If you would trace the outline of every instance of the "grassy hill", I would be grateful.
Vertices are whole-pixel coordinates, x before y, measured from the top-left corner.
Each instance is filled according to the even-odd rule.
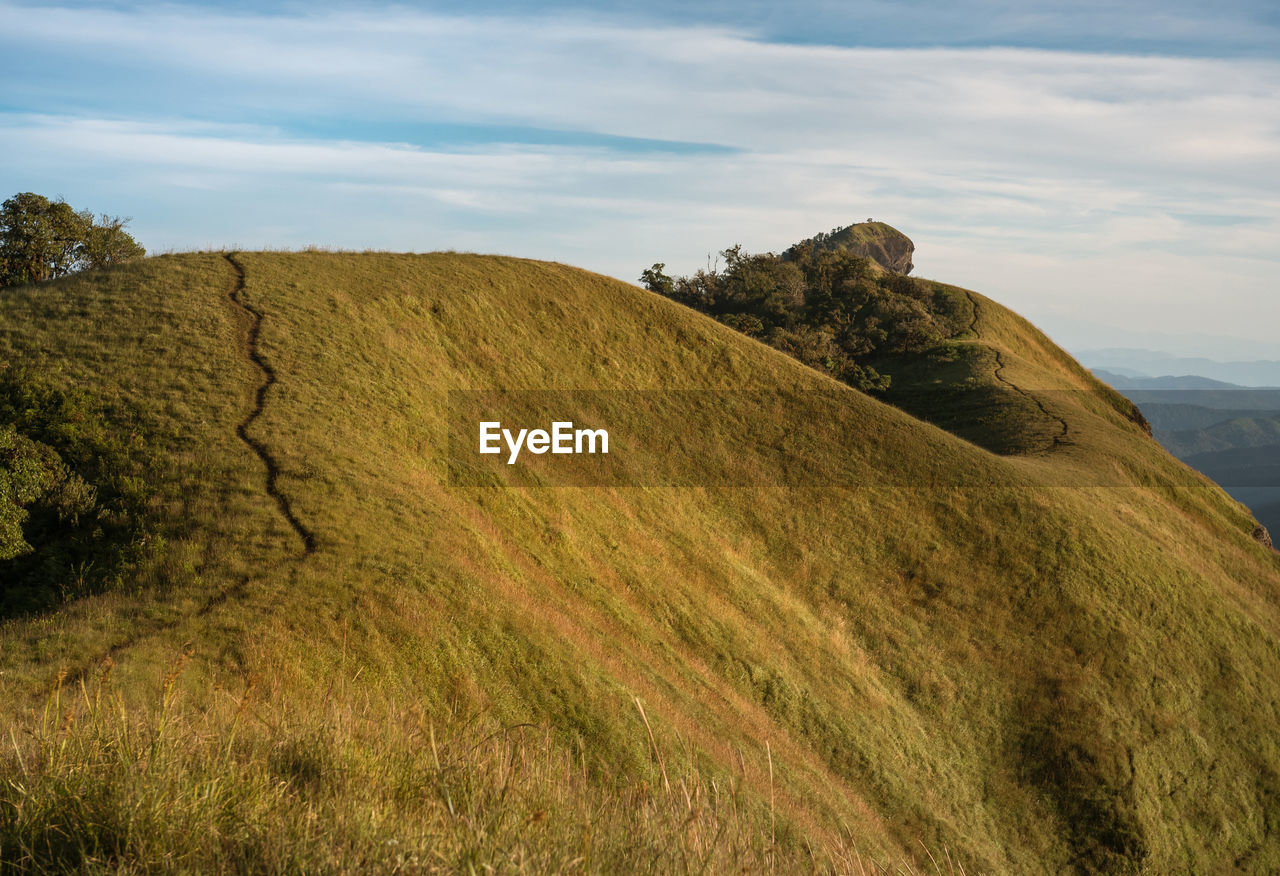
[[[939,286],[969,323],[932,356],[898,364],[894,382],[960,400],[935,425],[829,379],[714,321],[635,287],[558,264],[467,255],[207,253],[171,256],[0,294],[0,347],[7,417],[95,490],[95,510],[67,520],[48,515],[27,541],[56,564],[25,567],[0,624],[0,702],[8,703],[0,794],[0,860],[33,870],[628,870],[837,869],[963,865],[967,872],[1272,869],[1279,866],[1280,556],[1255,542],[1246,510],[1156,446],[1119,399],[1024,320],[978,294]],[[550,455],[527,469],[469,462],[460,481],[450,449],[462,390],[549,390],[641,443],[589,486],[563,486]],[[784,438],[808,466],[796,483],[775,475]],[[785,421],[757,423],[760,397],[789,392]]]

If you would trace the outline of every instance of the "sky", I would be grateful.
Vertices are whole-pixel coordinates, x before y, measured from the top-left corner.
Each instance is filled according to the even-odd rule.
[[[1217,359],[1280,357],[1280,7],[1269,0],[1130,2],[674,2],[543,2],[134,4],[126,2],[41,5],[0,1],[0,198],[25,190],[65,197],[74,207],[133,217],[131,231],[150,251],[318,246],[424,252],[445,249],[501,253],[570,263],[632,282],[654,261],[689,274],[735,243],[752,252],[777,251],[815,233],[869,218],[891,223],[916,241],[915,274],[979,290],[1025,315],[1074,352],[1102,347],[1143,347]]]

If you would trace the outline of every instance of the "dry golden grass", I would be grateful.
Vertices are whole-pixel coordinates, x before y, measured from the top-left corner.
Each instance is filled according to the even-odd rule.
[[[460,712],[456,702],[436,713],[411,703],[375,704],[366,692],[339,692],[319,714],[271,711],[250,686],[236,695],[224,691],[203,709],[184,704],[179,680],[187,658],[180,658],[158,684],[154,703],[134,712],[111,683],[110,668],[93,679],[53,689],[37,722],[7,726],[0,791],[0,861],[23,872],[206,873],[648,872],[653,873],[757,872],[942,873],[941,866],[922,844],[918,850],[934,867],[922,872],[914,859],[864,859],[852,837],[829,849],[778,846],[774,813],[743,792],[741,776],[719,780],[702,774],[687,757],[679,771],[668,773],[658,736],[636,700],[662,780],[656,785],[624,777],[580,743],[575,750],[558,744],[549,725],[496,726],[485,714]],[[949,873],[965,873],[943,849]]]
[[[639,866],[732,869],[902,867],[931,849],[975,872],[1092,869],[1210,870],[1280,863],[1268,813],[1275,810],[1280,558],[1250,541],[1248,514],[1214,487],[1195,480],[1135,427],[1089,377],[1024,321],[984,299],[976,346],[1001,352],[1006,375],[1072,424],[1071,447],[1004,458],[816,375],[776,352],[636,288],[559,265],[455,254],[403,255],[244,253],[245,301],[263,314],[259,348],[279,378],[250,429],[279,463],[278,486],[317,541],[309,556],[265,489],[262,462],[234,433],[252,404],[259,375],[242,354],[244,317],[227,298],[235,274],[219,254],[175,256],[0,297],[0,358],[37,362],[48,380],[91,390],[111,416],[127,411],[154,457],[154,522],[164,542],[136,586],[0,626],[0,701],[19,704],[11,721],[28,766],[66,739],[59,770],[32,773],[7,799],[26,808],[21,837],[50,828],[63,775],[135,777],[129,795],[104,798],[94,825],[136,810],[203,804],[190,788],[240,788],[218,835],[262,837],[245,869],[351,869],[394,837],[432,866],[566,869],[593,843],[588,869]],[[894,477],[880,487],[766,486],[458,487],[447,480],[450,389],[732,390],[813,388],[826,403],[794,419],[795,437],[825,465]],[[57,672],[92,672],[111,654],[113,694],[136,719],[58,736],[39,717]],[[174,829],[154,846],[127,844],[104,868],[239,867],[231,846]],[[432,784],[431,735],[488,803],[455,825]],[[689,484],[746,451],[733,431],[674,435],[699,454],[675,455]],[[284,744],[318,747],[325,779],[314,797],[268,769]],[[160,727],[173,734],[161,781],[105,755]],[[154,708],[155,683],[184,648],[192,654],[166,711]],[[517,753],[543,771],[512,780],[525,802],[495,796]],[[436,833],[379,832],[403,807]],[[542,810],[536,842],[514,859],[519,824]],[[384,796],[399,774],[418,782],[414,804]],[[643,413],[616,404],[610,427],[642,429]],[[86,821],[65,829],[71,849],[100,841]],[[235,723],[239,695],[254,680],[253,718]],[[980,487],[938,484],[935,470],[962,472]],[[489,818],[505,845],[466,833]],[[524,739],[491,733],[529,723]]]

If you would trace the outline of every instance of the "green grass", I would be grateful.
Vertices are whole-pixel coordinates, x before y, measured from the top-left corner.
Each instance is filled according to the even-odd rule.
[[[819,376],[785,356],[643,290],[561,265],[473,255],[243,254],[245,303],[263,314],[259,350],[278,376],[251,431],[279,464],[278,488],[317,542],[310,556],[265,489],[263,462],[236,436],[261,378],[244,353],[247,315],[228,299],[235,273],[217,253],[171,256],[0,295],[0,354],[56,388],[86,393],[147,452],[147,522],[157,541],[125,585],[0,625],[0,691],[25,765],[0,799],[4,857],[34,868],[93,859],[104,870],[356,869],[361,860],[392,868],[383,840],[396,837],[424,868],[566,869],[837,868],[950,856],[969,871],[1267,869],[1279,866],[1277,710],[1280,557],[1252,542],[1245,510],[1159,449],[1106,390],[1025,321],[980,296],[977,332],[910,382],[986,386],[992,402],[948,431]],[[915,487],[450,487],[446,475],[450,389],[770,389],[820,389],[788,426],[820,464]],[[57,708],[78,714],[67,730],[43,717],[58,674],[93,674],[109,654],[122,722],[72,689]],[[691,484],[749,452],[738,435],[695,428],[678,437],[695,451],[666,460]],[[999,447],[973,423],[1068,421],[1070,445]],[[431,734],[474,789],[465,818],[442,802]],[[609,410],[611,431],[641,432],[651,420],[622,403]],[[504,763],[547,761],[501,798]],[[154,694],[183,652],[191,656],[159,708]],[[165,737],[153,768],[130,738]],[[965,473],[969,487],[932,486],[935,470]],[[176,806],[172,829],[155,822]]]

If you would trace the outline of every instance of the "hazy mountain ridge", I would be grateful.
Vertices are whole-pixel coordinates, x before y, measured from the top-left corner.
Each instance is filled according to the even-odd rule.
[[[1205,378],[1250,387],[1280,387],[1280,360],[1224,361],[1202,357],[1182,356],[1161,351],[1120,348],[1081,350],[1077,355],[1089,368],[1106,370],[1132,378],[1158,378],[1163,375],[1195,375]]]
[[[1162,443],[1175,455],[1184,459],[1193,454],[1248,448],[1270,448],[1280,459],[1280,416],[1244,416],[1214,423],[1202,429],[1184,430],[1171,432],[1161,438]]]
[[[1280,390],[1241,386],[1194,375],[1177,377],[1133,378],[1094,368],[1094,373],[1137,403],[1152,426],[1154,436],[1173,454],[1224,486],[1235,497],[1249,506],[1261,524],[1273,532],[1280,526],[1280,483],[1274,469],[1280,462]]]
[[[1093,373],[1117,389],[1141,391],[1212,391],[1216,390],[1237,391],[1247,391],[1246,387],[1231,383],[1191,374],[1176,376],[1168,375],[1157,377],[1151,377],[1140,375],[1125,375],[1094,367]]]

